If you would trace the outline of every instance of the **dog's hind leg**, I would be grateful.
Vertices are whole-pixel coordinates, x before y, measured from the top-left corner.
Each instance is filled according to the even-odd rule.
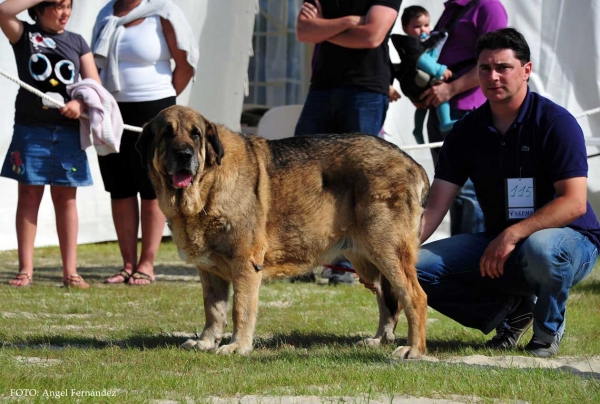
[[[427,298],[418,281],[415,265],[417,253],[417,248],[405,240],[399,242],[398,246],[392,250],[391,244],[384,244],[391,247],[388,251],[379,250],[377,255],[371,257],[381,271],[383,276],[388,280],[404,311],[407,318],[408,326],[407,346],[398,347],[392,354],[394,358],[409,359],[419,359],[426,351],[426,332]]]
[[[395,339],[394,333],[398,320],[399,314],[402,309],[397,296],[394,292],[389,281],[381,274],[376,294],[379,311],[379,323],[377,331],[373,338],[366,338],[358,343],[359,346],[379,347],[382,344],[393,343]]]
[[[227,324],[227,319],[229,295],[229,282],[211,273],[199,270],[203,292],[203,297],[206,323],[199,340],[194,340],[190,339],[183,344],[182,348],[206,351],[216,350],[221,342],[223,331]]]
[[[377,302],[379,310],[379,323],[377,331],[374,337],[370,338],[365,338],[357,343],[358,346],[378,347],[382,344],[393,343],[395,339],[394,334],[399,314],[401,307],[398,302],[398,298],[388,280],[383,276],[378,268],[366,258],[352,252],[345,253],[363,282],[375,285]]]
[[[238,272],[233,277],[233,311],[232,315],[233,319],[233,335],[230,344],[221,346],[216,352],[221,354],[236,353],[244,355],[250,352],[253,347],[253,336],[258,309],[258,295],[263,273],[256,271],[250,262],[247,260],[237,268],[233,270]]]

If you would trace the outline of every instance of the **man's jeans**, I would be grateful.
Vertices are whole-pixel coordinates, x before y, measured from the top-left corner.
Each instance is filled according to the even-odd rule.
[[[484,224],[483,213],[476,198],[473,184],[470,179],[463,186],[450,208],[450,233],[452,236],[465,233],[476,233],[485,231]],[[434,109],[430,109],[429,118],[427,124],[428,138],[430,143],[443,141],[447,133],[441,132],[439,121]],[[460,119],[470,112],[465,110],[451,109],[450,114],[452,119],[456,120]],[[438,159],[440,148],[431,149],[434,166]]]
[[[377,136],[383,125],[389,103],[389,96],[378,93],[363,91],[352,88],[339,88],[323,90],[310,90],[308,94],[300,117],[296,127],[294,136],[322,134],[330,134],[361,133]],[[347,260],[339,259],[332,264],[349,268],[353,267]]]
[[[337,88],[339,89],[315,90],[310,90],[295,130],[294,136],[321,134],[341,134],[358,132],[377,136],[383,126],[389,102],[389,96],[378,93],[363,91],[352,88]]]
[[[495,329],[505,318],[521,297],[537,298],[534,311],[534,334],[544,342],[551,342],[562,337],[565,326],[565,310],[569,289],[585,278],[591,271],[598,257],[597,247],[583,235],[569,228],[554,228],[538,231],[517,245],[505,264],[503,275],[495,279],[480,276],[479,261],[488,245],[494,239],[483,233],[463,234],[423,245],[420,252],[417,267],[419,282],[428,296],[428,305],[465,326],[481,330],[485,334]]]

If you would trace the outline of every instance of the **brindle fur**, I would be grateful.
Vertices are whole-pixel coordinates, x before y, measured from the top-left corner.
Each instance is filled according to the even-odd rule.
[[[425,351],[426,296],[418,282],[415,268],[422,211],[429,188],[429,181],[423,168],[395,146],[376,137],[358,134],[292,138],[270,141],[254,135],[242,135],[212,123],[190,108],[176,106],[166,109],[144,127],[138,147],[147,163],[160,207],[166,216],[181,257],[198,268],[203,290],[206,323],[199,340],[188,340],[183,347],[245,354],[251,351],[257,313],[259,288],[262,279],[290,277],[308,273],[315,267],[332,261],[342,254],[347,257],[363,280],[376,285],[380,319],[376,336],[361,342],[371,346],[392,342],[399,312],[404,308],[408,322],[407,346],[396,348],[394,356],[400,358],[420,358]],[[233,284],[233,335],[230,343],[219,347],[226,326],[230,284]],[[181,170],[193,174],[193,181],[186,189],[172,186],[172,175]]]

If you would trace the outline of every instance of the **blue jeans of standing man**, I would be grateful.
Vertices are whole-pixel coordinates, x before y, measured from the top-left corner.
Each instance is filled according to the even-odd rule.
[[[522,297],[537,297],[534,309],[534,335],[542,341],[549,343],[561,338],[565,327],[565,312],[569,289],[585,278],[591,271],[598,257],[598,251],[595,245],[582,234],[569,228],[554,228],[538,231],[517,245],[505,264],[503,275],[495,279],[481,276],[479,268],[480,258],[493,238],[483,233],[463,234],[423,245],[419,255],[417,266],[419,282],[428,296],[428,305],[465,326],[481,330],[485,334],[495,329]]]
[[[304,106],[295,129],[295,136],[326,134],[362,133],[377,136],[384,123],[389,103],[389,95],[365,91],[354,88],[336,88],[323,90],[309,90]],[[346,260],[335,260],[334,265],[345,267],[352,269],[351,264]],[[353,276],[346,276],[344,282],[352,283]],[[339,278],[342,274],[336,273]]]
[[[294,136],[325,134],[363,133],[377,136],[380,131],[384,122],[389,102],[389,96],[373,92],[369,92],[354,88],[338,88],[322,90],[309,90],[303,109],[296,127]]]
[[[450,232],[452,236],[465,233],[475,233],[485,231],[484,225],[483,214],[476,197],[474,187],[472,182],[469,179],[463,186],[450,208]],[[433,109],[430,109],[429,117],[427,123],[428,139],[430,143],[443,141],[447,133],[440,130],[439,120]],[[451,120],[459,120],[471,111],[461,110],[452,108],[450,112]],[[438,159],[440,148],[435,149],[431,149],[432,158],[435,166]]]

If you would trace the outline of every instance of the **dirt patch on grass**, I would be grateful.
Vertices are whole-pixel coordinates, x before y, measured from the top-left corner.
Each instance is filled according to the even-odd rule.
[[[522,356],[496,356],[492,357],[481,355],[470,355],[472,356],[454,357],[442,360],[431,357],[425,357],[424,360],[435,362],[445,362],[475,366],[486,367],[515,368],[542,368],[562,370],[585,376],[590,376],[600,380],[600,356],[584,357],[569,357],[541,358]]]

